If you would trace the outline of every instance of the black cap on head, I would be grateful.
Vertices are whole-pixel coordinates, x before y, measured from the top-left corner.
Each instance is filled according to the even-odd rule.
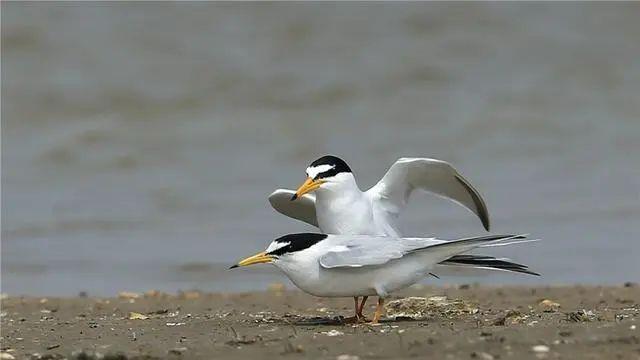
[[[269,252],[268,254],[277,256],[302,250],[306,249],[327,238],[327,234],[311,233],[299,233],[295,234],[289,234],[281,237],[273,241],[279,243],[284,244],[284,246],[280,247],[275,250]]]
[[[345,161],[335,156],[331,155],[326,155],[312,162],[309,166],[309,168],[313,168],[323,166],[329,166],[328,170],[318,173],[313,179],[318,179],[335,176],[340,173],[351,173],[352,171]]]

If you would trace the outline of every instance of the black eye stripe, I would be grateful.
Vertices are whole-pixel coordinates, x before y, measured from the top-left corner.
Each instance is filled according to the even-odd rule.
[[[317,174],[314,178],[314,180],[316,180],[334,176],[340,173],[335,167],[327,171]]]

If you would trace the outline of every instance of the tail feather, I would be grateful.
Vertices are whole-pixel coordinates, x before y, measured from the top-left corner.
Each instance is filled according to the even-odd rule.
[[[527,274],[532,275],[539,276],[541,275],[528,269],[528,266],[512,262],[507,259],[481,255],[456,255],[440,263],[442,264],[447,265],[469,266],[475,268],[507,271]]]
[[[515,272],[539,276],[541,275],[529,270],[527,266],[509,261],[508,259],[501,259],[489,256],[461,254],[474,248],[481,247],[490,247],[507,245],[528,242],[538,240],[528,240],[526,234],[519,235],[491,235],[461,239],[442,243],[431,246],[430,249],[437,247],[455,247],[460,250],[457,254],[447,258],[439,264],[472,267],[470,268],[497,270]]]

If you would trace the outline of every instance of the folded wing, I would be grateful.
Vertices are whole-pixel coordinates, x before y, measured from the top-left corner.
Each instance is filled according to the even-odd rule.
[[[336,245],[320,258],[320,264],[325,268],[350,267],[356,267],[380,265],[387,263],[391,260],[400,258],[409,252],[442,241],[430,238],[420,239],[409,239],[390,237],[356,236],[340,236],[346,240]]]
[[[421,251],[427,251],[432,253],[436,263],[446,260],[452,256],[466,252],[474,248],[510,240],[523,238],[523,235],[491,235],[487,236],[467,238],[448,241],[431,238],[400,238],[357,236],[347,236],[335,237],[343,240],[333,245],[320,259],[320,265],[325,268],[358,267],[382,265],[392,260],[401,258],[409,254]]]
[[[404,208],[412,192],[416,189],[432,193],[451,200],[467,208],[478,216],[487,231],[490,227],[489,214],[485,203],[478,191],[448,163],[440,160],[425,158],[401,158],[393,164],[382,179],[373,187],[366,192],[376,203],[377,211],[382,211],[392,217],[397,217]]]

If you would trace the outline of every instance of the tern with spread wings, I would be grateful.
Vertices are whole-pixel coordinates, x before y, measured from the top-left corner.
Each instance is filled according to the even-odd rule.
[[[316,160],[306,169],[307,179],[297,190],[278,189],[269,196],[269,200],[274,209],[283,214],[318,227],[323,233],[334,234],[401,236],[396,223],[399,215],[406,206],[410,196],[415,189],[429,192],[451,200],[467,208],[479,217],[484,227],[488,232],[490,225],[488,210],[479,192],[457,171],[447,162],[426,158],[401,158],[395,162],[380,181],[368,191],[361,191],[349,166],[341,159],[335,156],[327,155]]]

